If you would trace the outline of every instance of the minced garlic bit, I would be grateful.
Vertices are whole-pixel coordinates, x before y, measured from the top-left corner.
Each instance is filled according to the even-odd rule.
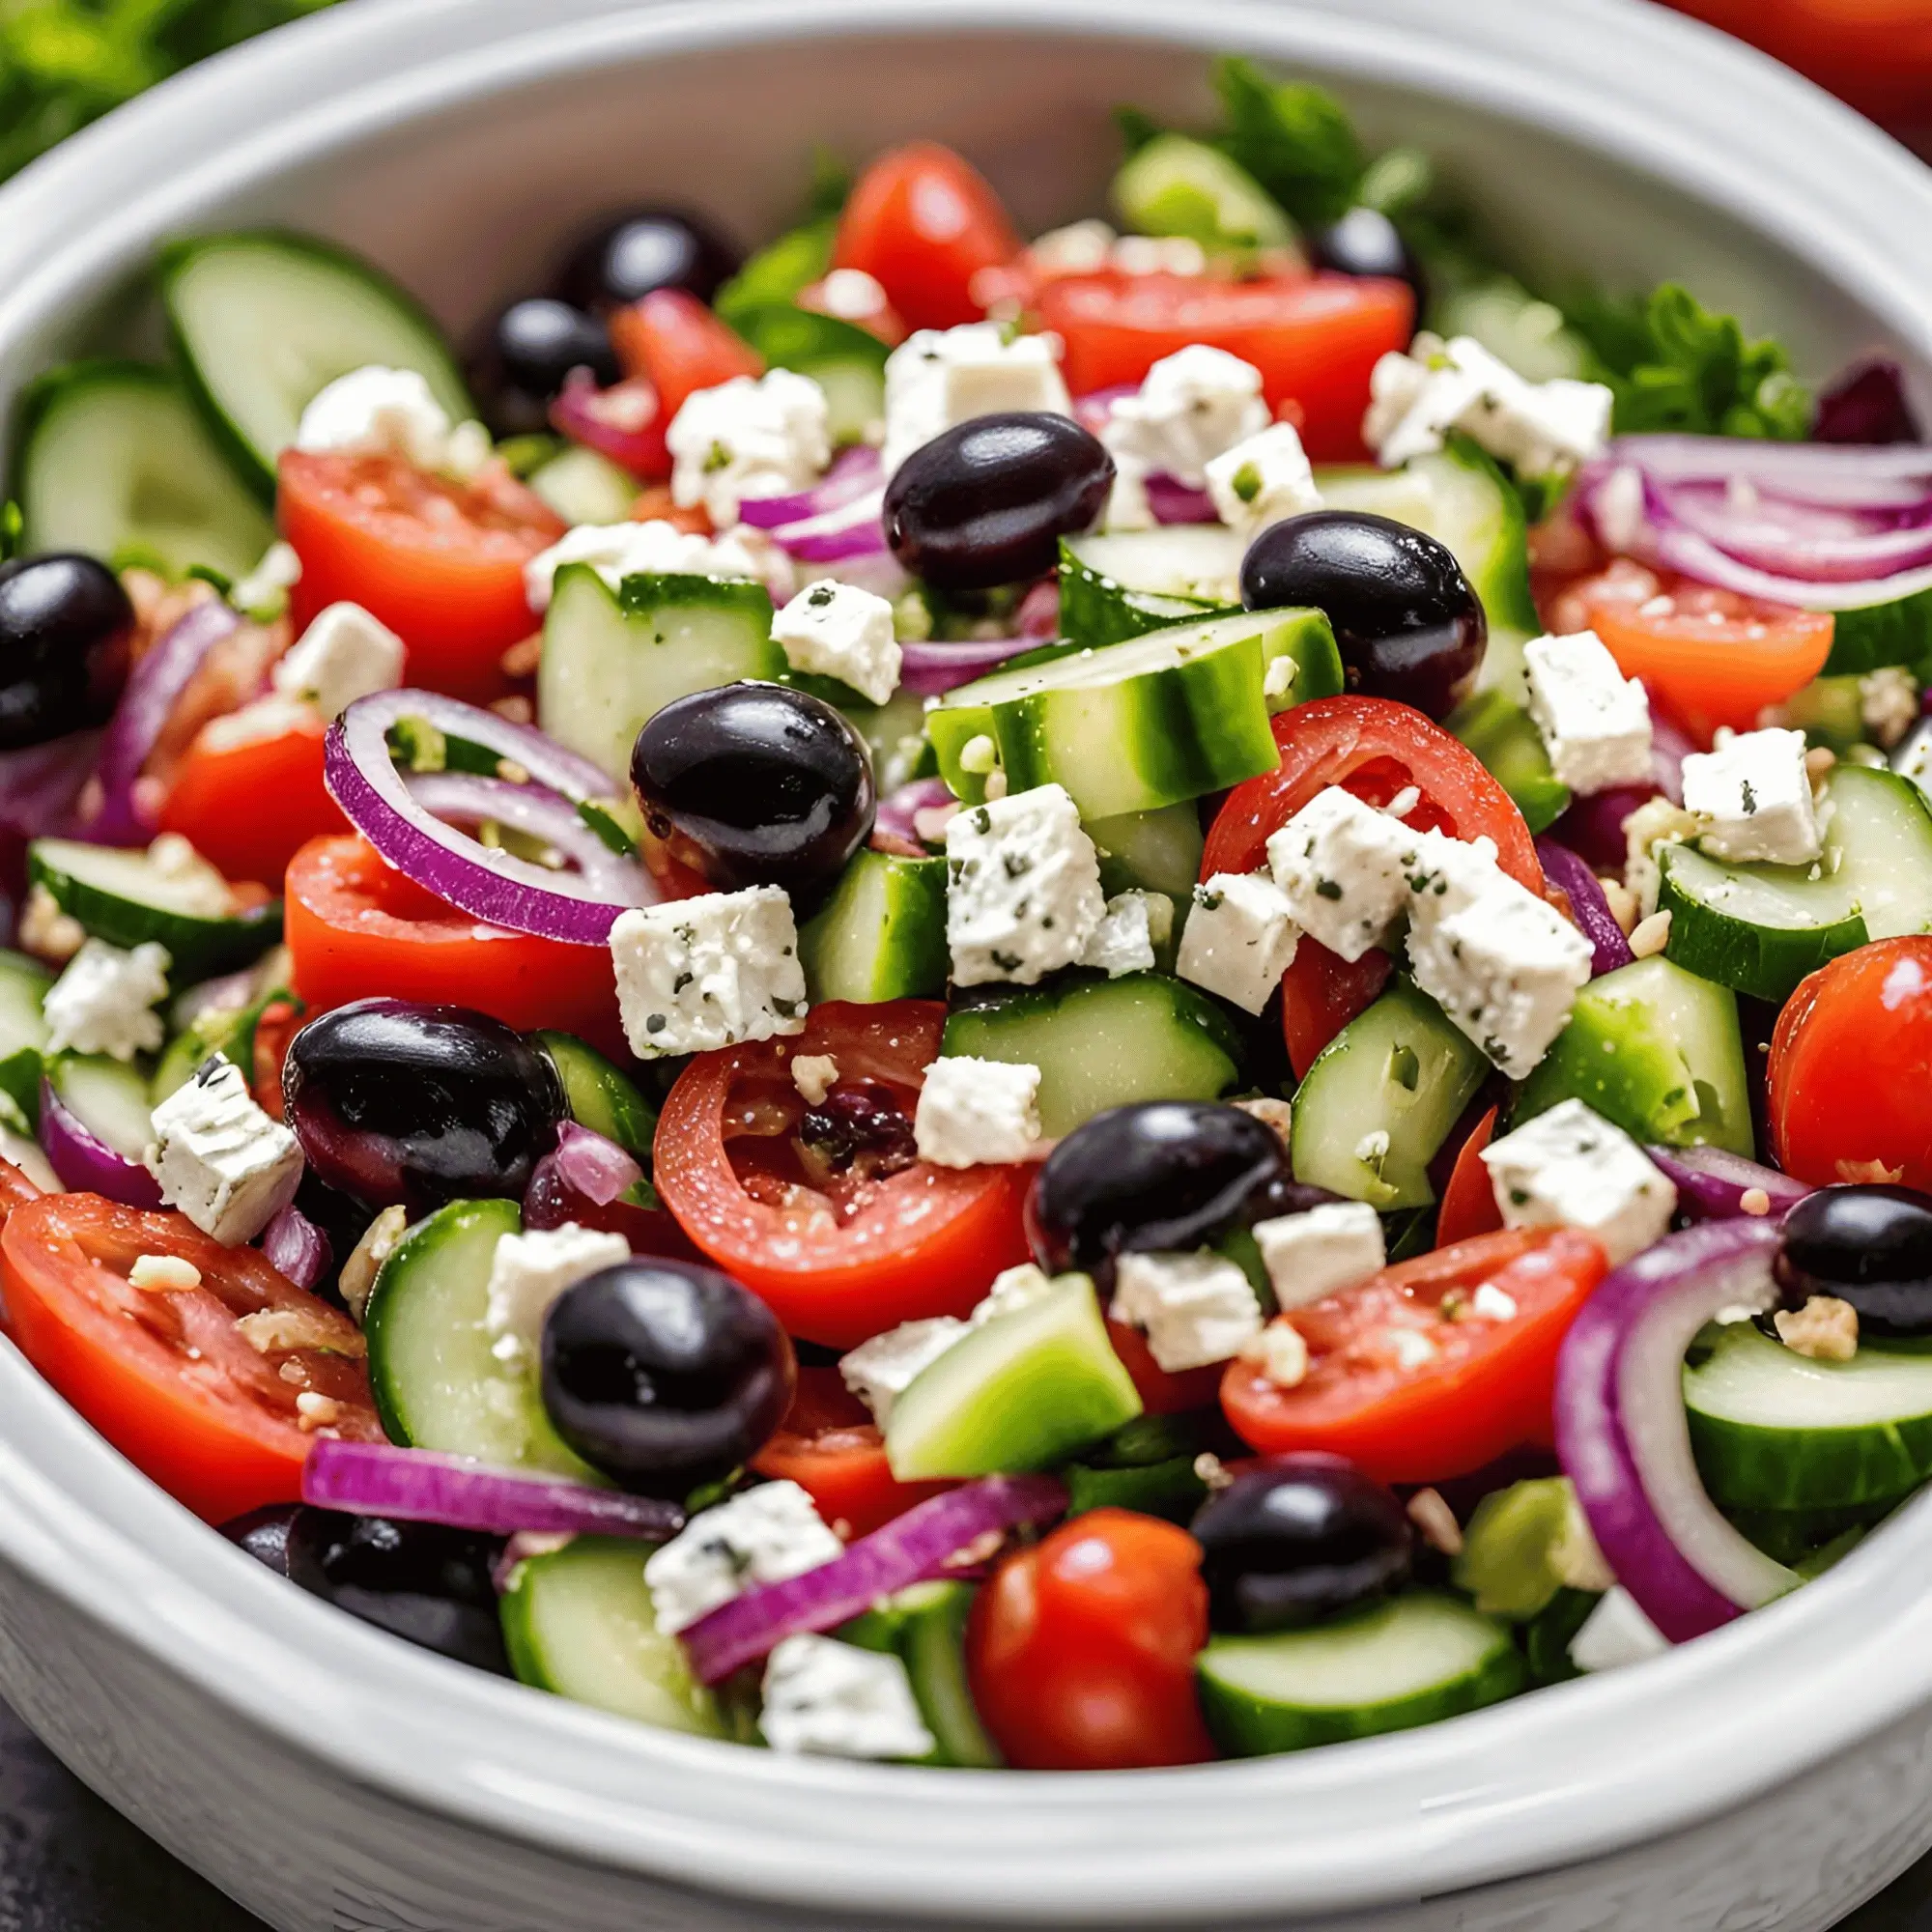
[[[1745,1214],[1755,1217],[1761,1217],[1769,1213],[1771,1206],[1771,1197],[1765,1189],[1755,1186],[1744,1190],[1739,1199],[1739,1206]]]
[[[1204,1451],[1193,1460],[1193,1473],[1210,1492],[1217,1492],[1231,1486],[1236,1479],[1216,1454]]]
[[[1637,923],[1629,935],[1630,950],[1636,959],[1643,959],[1663,952],[1668,943],[1673,914],[1666,909],[1652,914]]]
[[[1605,876],[1597,879],[1610,913],[1628,938],[1640,919],[1640,905],[1635,895],[1621,880],[1614,877]]]
[[[259,1353],[308,1349],[359,1357],[366,1353],[366,1345],[360,1335],[345,1336],[338,1322],[320,1310],[298,1306],[263,1309],[236,1320],[235,1330]]]
[[[1837,761],[1835,753],[1830,747],[1818,746],[1807,750],[1804,755],[1804,764],[1814,788],[1828,777]]]
[[[820,1106],[840,1076],[837,1059],[830,1055],[803,1055],[794,1059],[790,1065],[794,1086],[810,1107]]]
[[[142,1255],[135,1260],[128,1274],[129,1284],[139,1290],[154,1292],[182,1292],[201,1287],[203,1278],[199,1267],[183,1258],[161,1255]]]
[[[1406,1514],[1428,1544],[1443,1554],[1452,1557],[1461,1553],[1463,1547],[1463,1531],[1454,1512],[1437,1490],[1425,1487],[1413,1493],[1406,1506]]]
[[[1285,1099],[1265,1096],[1236,1099],[1233,1104],[1269,1126],[1285,1146],[1289,1143],[1292,1128],[1293,1111],[1291,1102]]]
[[[537,632],[509,646],[501,655],[500,668],[505,675],[514,678],[533,675],[540,667],[544,639],[542,632]]]
[[[1264,1379],[1282,1388],[1295,1388],[1305,1379],[1310,1362],[1305,1340],[1292,1322],[1278,1320],[1265,1326],[1246,1343],[1240,1352],[1241,1359],[1255,1365]]]
[[[401,1206],[393,1206],[378,1215],[341,1267],[338,1288],[353,1318],[360,1323],[379,1270],[397,1245],[408,1226],[407,1212]]]
[[[1778,1310],[1773,1318],[1778,1335],[1788,1349],[1810,1359],[1841,1362],[1853,1359],[1858,1348],[1858,1316],[1852,1304],[1833,1296],[1813,1295],[1798,1310]]]
[[[307,1430],[319,1429],[332,1425],[340,1420],[343,1411],[341,1403],[336,1399],[315,1391],[305,1390],[296,1396],[298,1427]]]
[[[529,698],[514,694],[491,701],[489,707],[491,711],[514,724],[528,724],[534,721],[534,708]]]
[[[63,911],[46,885],[37,882],[30,887],[21,910],[17,929],[17,942],[23,950],[54,965],[64,963],[79,952],[88,935],[76,920]]]

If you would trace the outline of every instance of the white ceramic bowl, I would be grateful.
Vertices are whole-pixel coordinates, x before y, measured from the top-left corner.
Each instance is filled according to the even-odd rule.
[[[1932,1516],[1923,1504],[1799,1596],[1642,1669],[1565,1687],[1439,1727],[1294,1757],[1189,1772],[1033,1778],[803,1762],[661,1734],[493,1680],[397,1644],[275,1581],[154,1490],[0,1346],[0,1690],[89,1783],[276,1927],[403,1932],[1030,1924],[1525,1928],[1821,1928],[1931,1844]],[[1505,238],[1631,287],[1672,273],[1788,339],[1810,373],[1881,344],[1932,370],[1932,192],[1918,164],[1781,69],[1633,0],[1334,0],[1263,7],[1238,0],[359,0],[159,89],[0,191],[0,402],[46,362],[143,322],[125,293],[157,242],[182,229],[275,218],[321,230],[374,253],[459,327],[521,285],[582,216],[649,192],[698,200],[754,238],[786,217],[815,138],[857,155],[923,133],[963,144],[1035,226],[1094,209],[1109,167],[1111,103],[1129,99],[1183,119],[1205,113],[1204,53],[1236,47],[1277,58],[1337,86],[1378,139],[1414,139],[1477,188]]]

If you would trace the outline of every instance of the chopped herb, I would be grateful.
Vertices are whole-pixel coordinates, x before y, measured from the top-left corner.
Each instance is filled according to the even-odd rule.
[[[1234,495],[1243,503],[1252,504],[1260,495],[1263,485],[1263,478],[1258,465],[1253,460],[1243,464],[1234,474],[1231,484]]]
[[[1754,789],[1748,780],[1741,781],[1740,790],[1743,810],[1746,815],[1752,815],[1756,812],[1757,807]]]
[[[1331,901],[1339,901],[1343,896],[1343,888],[1340,882],[1328,879],[1321,879],[1317,881],[1315,889],[1317,895]]]
[[[607,808],[597,802],[585,800],[578,803],[575,809],[577,817],[590,829],[607,847],[620,856],[629,857],[636,855],[637,843]]]

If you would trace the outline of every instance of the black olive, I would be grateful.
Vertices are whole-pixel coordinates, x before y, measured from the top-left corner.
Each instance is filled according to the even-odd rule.
[[[641,727],[634,748],[630,771],[648,837],[724,892],[763,884],[783,887],[802,906],[832,884],[871,833],[877,803],[866,743],[839,711],[808,693],[776,684],[743,682],[696,693],[664,706]]]
[[[1419,316],[1428,297],[1420,267],[1392,220],[1379,210],[1358,205],[1331,225],[1317,230],[1305,240],[1310,257],[1315,267],[1350,276],[1397,279],[1408,285],[1414,294]]]
[[[1932,1336],[1932,1196],[1901,1185],[1857,1184],[1824,1187],[1802,1200],[1785,1215],[1776,1273],[1786,1306],[1799,1307],[1812,1294],[1831,1295],[1849,1302],[1858,1313],[1861,1336],[1875,1340]]]
[[[1060,537],[1087,530],[1104,510],[1115,475],[1113,458],[1096,438],[1067,417],[1042,412],[1006,412],[976,417],[923,444],[905,459],[891,480],[884,500],[885,530],[892,549],[908,572],[942,589],[980,589],[1038,577],[1055,567]]]
[[[1488,637],[1485,611],[1453,554],[1435,538],[1381,515],[1323,509],[1289,519],[1264,529],[1247,551],[1241,570],[1242,600],[1248,610],[1309,606],[1325,611],[1333,627],[1350,690],[1408,704],[1435,719],[1444,718],[1467,690],[1482,661]]]
[[[50,554],[0,563],[0,752],[38,745],[106,721],[126,680],[135,616],[131,604],[117,577],[96,558],[78,554]]]
[[[1210,1624],[1219,1631],[1259,1633],[1306,1625],[1375,1601],[1400,1587],[1409,1575],[1413,1537],[1404,1507],[1394,1494],[1338,1455],[1300,1453],[1265,1459],[1245,1468],[1199,1509],[1190,1528],[1203,1548],[1202,1575],[1208,1588]]]
[[[747,1463],[782,1421],[796,1384],[796,1364],[790,1342],[771,1310],[737,1282],[710,1268],[658,1259],[641,1259],[602,1270],[572,1286],[550,1306],[541,1334],[541,1390],[545,1408],[559,1434],[584,1460],[632,1491],[677,1499]]]
[[[535,1163],[552,1146],[567,1107],[551,1061],[503,1023],[468,1009],[373,997],[324,1014],[304,1027],[292,1041],[282,1075],[286,1114],[312,1170],[323,1181],[374,1208],[401,1203],[416,1213],[463,1197],[521,1197]]]
[[[615,384],[621,376],[605,322],[582,309],[553,298],[528,298],[512,303],[496,318],[474,374],[476,390],[485,401],[491,428],[499,436],[526,434],[545,429],[549,406],[575,368],[587,368],[600,385]]]
[[[711,224],[696,214],[670,210],[643,208],[603,224],[575,248],[558,281],[558,294],[582,308],[601,313],[625,305],[660,289],[681,289],[708,302],[722,284],[736,272],[742,259],[738,250]]]
[[[259,1508],[221,1524],[220,1533],[267,1567],[285,1578],[289,1576],[289,1537],[296,1518],[303,1513],[303,1504],[275,1504]]]

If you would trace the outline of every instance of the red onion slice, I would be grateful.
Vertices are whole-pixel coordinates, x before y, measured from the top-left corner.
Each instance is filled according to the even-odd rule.
[[[65,1187],[76,1193],[92,1193],[135,1209],[157,1210],[165,1205],[158,1185],[147,1169],[105,1144],[67,1107],[49,1082],[42,1080],[40,1139],[49,1163]]]
[[[1918,524],[1876,529],[1845,526],[1858,522],[1843,512],[1784,505],[1775,498],[1761,496],[1755,508],[1741,509],[1710,491],[1675,485],[1662,491],[1662,507],[1681,528],[1710,541],[1733,559],[1775,575],[1798,579],[1809,585],[1877,580],[1932,564],[1932,527]]]
[[[671,465],[665,439],[666,426],[654,385],[644,377],[635,377],[601,390],[589,369],[585,368],[572,371],[549,411],[552,426],[563,437],[600,453],[641,482],[661,481],[670,474]]]
[[[917,829],[917,816],[921,811],[955,803],[954,795],[943,780],[931,778],[911,781],[887,794],[879,801],[875,817],[875,829],[915,844],[922,843]]]
[[[740,521],[754,528],[777,532],[783,527],[840,509],[875,490],[883,490],[883,468],[879,452],[867,444],[850,446],[837,455],[821,480],[805,490],[778,496],[748,498],[739,504]]]
[[[1534,843],[1547,877],[1568,895],[1578,925],[1593,947],[1593,978],[1634,963],[1634,956],[1592,868],[1578,854],[1552,839],[1539,837]]]
[[[1218,514],[1206,488],[1188,485],[1166,473],[1156,472],[1147,477],[1145,486],[1149,506],[1156,521],[1162,525],[1212,524],[1218,521]]]
[[[1645,1151],[1678,1189],[1680,1208],[1695,1220],[1779,1217],[1815,1189],[1772,1168],[1714,1146],[1672,1150],[1651,1145]],[[1744,1195],[1758,1190],[1768,1198],[1769,1206],[1756,1217],[1743,1204]]]
[[[1065,1512],[1067,1498],[1064,1484],[1047,1474],[982,1478],[924,1501],[851,1546],[838,1558],[792,1579],[749,1589],[681,1633],[696,1676],[710,1686],[762,1658],[787,1635],[827,1631],[850,1620],[883,1597],[938,1575],[952,1558],[988,1535],[1052,1520]]]
[[[526,1194],[536,1194],[554,1177],[597,1207],[608,1207],[643,1178],[642,1167],[623,1147],[575,1122],[565,1122],[559,1129],[556,1148],[537,1162]]]
[[[1923,438],[1906,396],[1901,366],[1895,359],[1876,355],[1851,367],[1819,396],[1811,437],[1819,443],[1863,445],[1918,443]]]
[[[1678,1643],[1704,1634],[1788,1591],[1799,1579],[1748,1543],[1719,1513],[1702,1487],[1692,1456],[1681,1386],[1685,1352],[1705,1323],[1729,1308],[1766,1309],[1776,1299],[1771,1267],[1779,1244],[1778,1228],[1763,1219],[1711,1221],[1668,1236],[1607,1276],[1577,1315],[1559,1354],[1554,1405],[1557,1452],[1611,1571],[1665,1636]]]
[[[65,826],[85,783],[99,762],[103,732],[90,729],[43,744],[0,753],[0,824],[28,838],[50,835]]]
[[[1697,481],[1724,483],[1738,477],[1799,501],[1864,508],[1919,503],[1932,495],[1932,445],[1842,445],[1659,433],[1619,437],[1584,472],[1595,483],[1603,471],[1632,463],[1658,482]]]
[[[332,1258],[331,1244],[325,1233],[292,1205],[283,1208],[269,1223],[261,1239],[264,1258],[298,1288],[312,1292],[327,1270]]]
[[[649,892],[647,877],[635,862],[613,852],[563,796],[534,783],[526,785],[473,774],[449,772],[407,777],[409,793],[440,820],[468,828],[495,822],[544,841],[576,864],[579,876],[602,895],[626,903],[650,903],[656,898],[626,896]]]
[[[772,540],[796,560],[807,563],[831,563],[890,553],[882,523],[884,492],[881,485],[832,510],[769,530]]]
[[[936,696],[991,672],[1015,656],[1041,647],[1037,638],[1019,636],[954,642],[925,641],[903,644],[900,682],[905,689],[923,696]]]
[[[1033,584],[1022,599],[1014,614],[1014,629],[1019,636],[1042,643],[1056,639],[1060,633],[1060,589],[1057,576],[1049,576]]]

